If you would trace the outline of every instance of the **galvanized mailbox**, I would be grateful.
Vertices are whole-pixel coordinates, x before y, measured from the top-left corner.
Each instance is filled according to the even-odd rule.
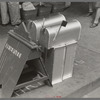
[[[80,22],[76,20],[72,20],[74,21],[68,22],[69,23],[65,26],[67,27],[61,27],[61,25],[62,24],[54,26],[45,28],[44,32],[41,32],[39,42],[39,44],[48,49],[52,48],[59,45],[60,46],[68,44],[71,42],[78,41],[80,36],[80,32],[81,26]],[[56,39],[54,40],[55,35],[57,35]],[[61,28],[60,30],[59,31],[60,26]]]
[[[46,68],[49,74],[51,81],[53,85],[57,83],[61,82],[66,79],[72,77],[73,72],[73,68],[75,56],[76,53],[77,43],[80,37],[81,25],[79,21],[75,20],[72,21],[67,23],[68,24],[64,27],[60,25],[62,24],[54,26],[45,28],[40,34],[39,44],[47,50],[47,57],[45,63],[46,61]]]
[[[54,15],[49,17],[50,18],[39,19],[41,20],[29,21],[29,22],[27,27],[31,38],[35,43],[38,43],[38,41],[40,37],[40,32],[43,27],[45,27],[57,25],[61,24],[62,20],[66,20],[67,19],[63,16],[65,15],[63,15],[59,13],[59,14]]]

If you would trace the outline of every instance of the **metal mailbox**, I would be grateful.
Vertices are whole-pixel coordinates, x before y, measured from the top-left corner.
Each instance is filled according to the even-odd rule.
[[[80,33],[81,25],[79,21],[75,20],[74,20],[70,22],[65,26],[67,27],[64,27],[62,26],[59,32],[59,34],[58,32],[59,28],[60,28],[60,25],[52,26],[53,27],[48,27],[43,31],[45,32],[41,32],[39,42],[39,44],[48,49],[52,48],[59,45],[59,46],[62,45],[69,44],[71,42],[78,41],[79,37],[80,37]],[[57,33],[58,33],[58,34],[57,36],[55,40],[53,40],[55,36]]]
[[[36,43],[37,43],[40,37],[40,32],[42,28],[43,27],[47,27],[61,24],[62,20],[66,20],[67,19],[63,16],[65,15],[63,15],[59,13],[59,14],[54,15],[49,17],[49,18],[42,19],[33,21],[30,21],[28,25],[27,26],[31,39]]]
[[[51,81],[52,85],[56,84],[57,83],[61,82],[66,79],[72,77],[74,61],[77,47],[77,43],[80,37],[81,25],[79,21],[75,20],[72,21],[67,23],[66,27],[61,27],[61,25],[58,25],[50,27],[45,28],[42,32],[41,30],[39,44],[47,50],[47,58],[45,62],[46,62],[46,68],[49,74]],[[54,41],[55,34],[56,36],[55,40]],[[60,31],[59,29],[60,27]],[[58,32],[58,36],[57,34]]]

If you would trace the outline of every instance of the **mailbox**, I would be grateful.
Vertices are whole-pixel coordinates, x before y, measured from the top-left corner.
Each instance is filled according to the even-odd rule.
[[[67,23],[68,24],[64,27],[60,25],[62,24],[58,25],[57,25],[50,27],[45,28],[43,31],[41,31],[40,35],[39,44],[47,50],[47,57],[45,63],[46,61],[46,68],[50,77],[51,81],[51,82],[53,85],[71,77],[72,77],[73,72],[73,68],[75,56],[77,47],[77,43],[80,37],[81,25],[79,21],[75,20],[72,21]]]
[[[48,49],[52,48],[59,45],[59,46],[67,44],[74,41],[78,41],[80,36],[80,31],[81,25],[79,21],[75,20],[72,21],[67,23],[69,24],[66,25],[66,27],[63,27],[63,25],[59,31],[60,25],[52,26],[53,27],[48,27],[43,31],[45,32],[41,32],[39,42],[39,44]],[[55,35],[57,35],[56,39],[54,40]]]
[[[62,20],[66,20],[67,19],[63,16],[65,15],[63,15],[59,13],[59,14],[54,15],[49,17],[49,18],[42,19],[33,21],[30,21],[27,27],[31,38],[35,43],[38,43],[38,41],[40,37],[40,32],[42,28],[43,27],[47,27],[61,24]]]

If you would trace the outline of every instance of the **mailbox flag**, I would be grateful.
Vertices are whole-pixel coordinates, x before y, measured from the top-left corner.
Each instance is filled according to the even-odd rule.
[[[67,25],[67,21],[65,21],[63,20],[61,24],[61,26],[65,26],[64,27]]]
[[[67,23],[68,22],[63,20],[60,26],[58,31],[53,40],[54,41],[59,33],[60,30],[62,26],[66,27]]]

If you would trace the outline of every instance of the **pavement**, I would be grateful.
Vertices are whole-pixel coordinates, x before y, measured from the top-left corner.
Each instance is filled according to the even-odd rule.
[[[85,98],[100,98],[100,87],[98,88],[84,96],[82,97]]]
[[[100,56],[100,24],[98,27],[94,28],[89,28],[93,18],[92,16],[88,17],[85,17],[88,11],[88,3],[84,2],[85,3],[80,2],[82,3],[72,3],[71,7],[66,10],[67,11],[62,12],[66,17],[68,20],[75,19],[79,20],[82,26],[82,30],[80,39],[78,42],[78,46],[75,59],[73,74],[73,77],[64,81],[64,82],[58,84],[53,86],[53,87],[44,86],[40,88],[33,90],[27,93],[26,93],[14,98],[54,98],[58,97],[65,98],[80,98],[78,97],[85,98],[98,97],[100,93]],[[5,43],[6,43],[8,36],[7,31],[13,27],[9,26],[5,26],[7,27],[0,26],[0,31],[1,29],[0,36],[0,54],[1,54]],[[0,93],[0,98],[1,96],[1,91]],[[99,89],[97,89],[98,87]],[[94,94],[96,95],[93,95]]]

